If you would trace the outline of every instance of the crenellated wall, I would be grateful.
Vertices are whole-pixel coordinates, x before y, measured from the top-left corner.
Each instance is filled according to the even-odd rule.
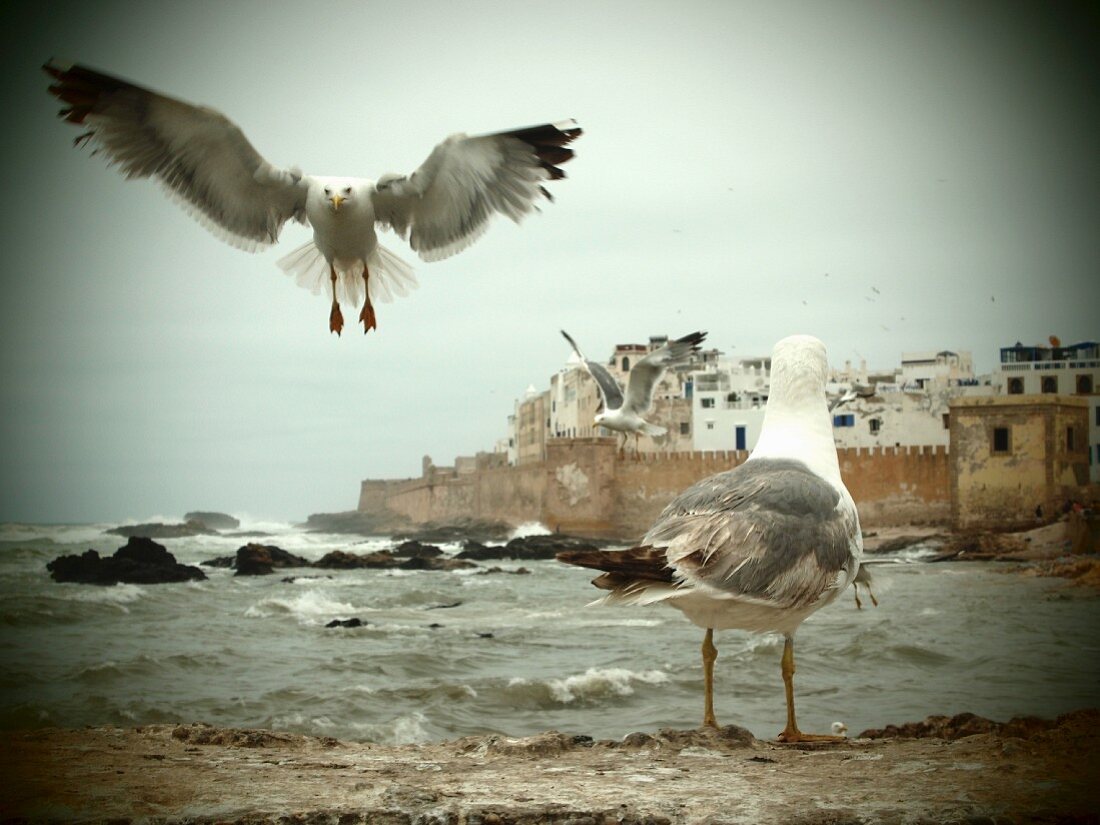
[[[473,519],[516,524],[535,520],[564,533],[631,540],[641,536],[664,507],[679,492],[704,477],[733,468],[748,458],[747,451],[685,452],[617,456],[616,440],[609,438],[549,439],[545,461],[511,468],[479,456],[475,470],[460,472],[427,467],[423,478],[397,482],[363,481],[359,509],[382,516],[398,515],[414,523],[444,523]],[[845,449],[838,452],[842,475],[859,509],[863,527],[911,524],[947,524],[950,519],[950,464],[944,447]]]

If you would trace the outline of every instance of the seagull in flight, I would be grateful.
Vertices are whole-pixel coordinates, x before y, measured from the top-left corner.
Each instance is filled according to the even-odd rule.
[[[378,242],[376,228],[394,230],[424,261],[437,261],[462,251],[484,233],[492,216],[498,212],[518,223],[544,197],[552,199],[543,183],[565,177],[560,166],[574,156],[568,145],[582,133],[574,120],[475,136],[455,133],[436,146],[422,165],[409,175],[385,174],[378,178],[309,176],[297,169],[276,167],[259,154],[235,123],[213,109],[178,100],[84,66],[48,61],[43,68],[54,80],[48,91],[64,103],[59,116],[86,129],[73,141],[78,146],[89,144],[127,178],[155,178],[186,211],[222,240],[251,252],[275,243],[285,222],[292,219],[313,227],[313,239],[277,261],[301,285],[318,294],[328,281],[332,298],[328,328],[339,335],[344,324],[339,300],[362,307],[359,317],[365,332],[378,327],[372,300],[389,301],[417,286],[412,268]]]
[[[595,414],[594,425],[617,431],[621,438],[619,450],[623,452],[630,433],[635,436],[635,450],[637,454],[640,435],[662,436],[668,429],[646,422],[643,417],[650,409],[656,384],[667,368],[686,363],[699,348],[706,336],[706,332],[695,332],[670,342],[648,354],[634,364],[629,372],[625,398],[620,384],[602,364],[586,359],[571,336],[562,329],[562,334],[597,385],[603,401],[603,411]]]
[[[704,682],[704,726],[717,727],[713,704],[714,630],[726,629],[782,633],[785,641],[780,665],[787,705],[787,725],[777,738],[786,743],[838,741],[843,737],[803,733],[796,722],[793,685],[795,631],[807,617],[836,599],[858,575],[863,546],[857,510],[841,476],[825,394],[828,367],[824,345],[812,336],[796,335],[780,340],[773,350],[770,391],[760,437],[750,457],[734,469],[705,478],[682,492],[666,506],[637,547],[621,551],[580,550],[558,553],[557,560],[602,571],[592,584],[610,592],[596,604],[638,605],[663,604],[680,609],[691,622],[705,630],[702,651]]]

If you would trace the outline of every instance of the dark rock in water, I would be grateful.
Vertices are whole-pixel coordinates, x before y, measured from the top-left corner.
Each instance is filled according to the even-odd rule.
[[[501,574],[514,575],[530,575],[531,571],[525,567],[520,567],[513,570],[506,570],[498,566],[493,566],[479,571],[477,575]]]
[[[398,563],[397,567],[404,570],[417,570],[450,571],[477,567],[475,563],[465,560],[452,558],[432,557],[413,557]]]
[[[200,562],[200,566],[205,566],[217,568],[232,568],[235,564],[235,556],[223,556],[210,559]]]
[[[394,531],[400,529],[408,529],[408,520],[395,514],[391,518],[357,511],[345,511],[337,513],[326,513],[312,514],[308,516],[305,528],[310,531],[369,536],[394,535]]]
[[[963,560],[967,561],[1009,558],[1026,550],[1027,544],[1021,536],[1013,534],[985,532],[987,533],[966,533],[952,534],[944,544],[939,554],[927,560],[931,562],[954,560]]]
[[[391,569],[447,571],[477,567],[473,563],[438,555],[414,555],[407,558],[400,558],[388,551],[378,551],[366,554],[354,554],[343,551],[332,551],[321,558],[313,566],[325,569]]]
[[[431,605],[425,608],[426,610],[443,609],[447,609],[457,607],[464,603],[461,601],[456,601],[451,603]]]
[[[185,514],[183,519],[187,522],[198,522],[210,528],[218,530],[234,530],[240,527],[240,521],[236,518],[230,515],[223,513],[211,511],[193,511]]]
[[[145,537],[131,537],[127,544],[109,557],[103,558],[94,550],[89,550],[80,556],[72,555],[62,556],[48,563],[47,568],[55,581],[109,585],[121,583],[147,584],[181,582],[206,579],[205,574],[197,567],[180,564],[166,548]]]
[[[457,554],[457,558],[481,560],[495,559],[542,560],[555,558],[556,554],[568,550],[596,550],[603,544],[587,539],[555,534],[520,537],[513,539],[503,546],[487,546],[474,542],[466,542],[462,551]]]
[[[157,538],[162,539],[188,537],[200,535],[216,535],[217,531],[200,522],[194,521],[189,521],[181,524],[149,523],[133,525],[124,525],[106,530],[108,534],[130,537]]]
[[[374,569],[382,569],[395,567],[398,563],[392,554],[384,551],[379,551],[367,554],[355,554],[344,551],[330,551],[312,566],[324,569],[357,569],[361,568]]]
[[[281,583],[293,584],[302,581],[309,581],[325,579],[332,579],[332,576],[288,576],[281,579]]]
[[[238,549],[234,563],[237,576],[270,574],[277,568],[299,567],[310,566],[309,560],[296,556],[275,546],[251,543]]]
[[[362,620],[357,617],[343,620],[336,619],[332,620],[325,625],[326,628],[344,627],[349,628],[359,627],[367,625],[369,623]]]
[[[457,542],[471,538],[484,541],[503,540],[512,532],[512,527],[502,522],[488,521],[472,519],[465,519],[445,524],[431,523],[403,530],[394,531],[391,535],[396,539],[413,539],[424,542],[441,543]]]
[[[390,551],[394,556],[405,558],[413,557],[424,558],[443,555],[442,549],[437,546],[429,544],[425,544],[415,540],[407,540],[398,545]]]
[[[442,624],[438,623],[433,623],[428,625],[429,630],[430,629],[437,629],[445,627]]]
[[[479,638],[486,639],[490,639],[494,638],[494,634],[491,632],[479,632],[475,634]]]

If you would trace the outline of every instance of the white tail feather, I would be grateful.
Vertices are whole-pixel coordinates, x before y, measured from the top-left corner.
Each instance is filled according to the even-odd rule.
[[[674,583],[654,582],[634,582],[628,587],[614,589],[601,598],[590,603],[590,606],[611,606],[615,605],[632,606],[644,606],[664,601],[684,594],[682,587]]]
[[[396,297],[403,297],[418,285],[413,269],[399,257],[379,244],[372,252],[368,261],[370,297],[372,301],[390,302]],[[329,265],[312,240],[293,250],[277,261],[277,265],[287,273],[295,278],[296,283],[314,294],[320,294],[329,288],[330,279]],[[361,271],[337,269],[337,299],[343,304],[358,305],[363,302],[363,281]]]
[[[646,422],[645,425],[645,433],[651,436],[659,437],[664,435],[668,432],[666,428]]]

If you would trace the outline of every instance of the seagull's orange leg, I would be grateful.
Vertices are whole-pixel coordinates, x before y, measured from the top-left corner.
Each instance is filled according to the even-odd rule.
[[[341,333],[344,323],[342,313],[336,298],[336,286],[337,274],[335,270],[334,265],[330,263],[330,278],[332,289],[332,303],[330,313],[330,332],[334,332],[339,336]]]
[[[369,271],[365,262],[362,275],[364,283],[365,295],[365,302],[359,317],[360,322],[364,323],[364,335],[372,329],[377,329],[376,316],[369,295]]]
[[[704,714],[703,725],[707,727],[718,728],[714,712],[713,701],[713,671],[714,663],[717,657],[717,650],[713,643],[713,628],[707,628],[702,645],[702,656],[704,675]]]
[[[785,689],[787,708],[787,723],[785,729],[777,737],[778,741],[786,743],[815,742],[838,742],[845,741],[845,737],[832,735],[807,734],[803,733],[798,729],[795,718],[793,683],[793,676],[795,671],[793,651],[793,639],[791,635],[786,635],[781,663],[782,673]]]

